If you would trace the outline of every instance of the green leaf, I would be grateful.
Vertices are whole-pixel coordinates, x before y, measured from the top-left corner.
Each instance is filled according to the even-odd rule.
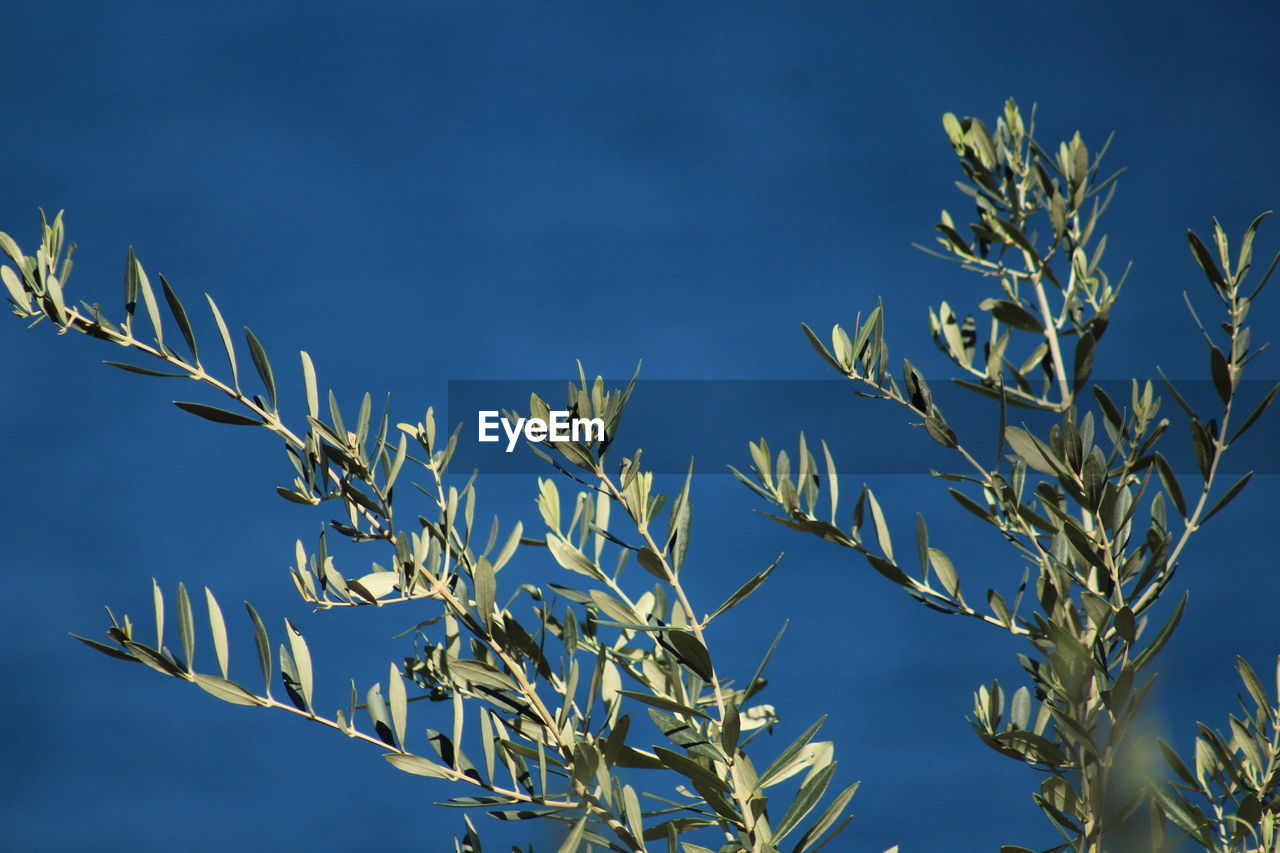
[[[366,693],[365,709],[374,728],[375,734],[385,743],[394,748],[401,748],[395,739],[391,723],[388,717],[384,699],[382,695],[380,683],[374,683]]]
[[[155,332],[157,344],[163,349],[162,324],[156,300],[148,278],[140,263],[134,254],[131,247],[129,254],[130,261],[135,279],[137,288],[141,290],[145,306]]]
[[[210,675],[195,673],[193,678],[197,686],[218,698],[233,704],[252,706],[259,706],[263,703],[250,691],[236,682]]]
[[[1035,261],[1039,262],[1039,254],[1023,231],[1012,222],[1001,219],[994,219],[996,230],[1005,236],[1016,246],[1030,255]]]
[[[875,570],[894,583],[906,587],[912,586],[911,579],[895,564],[871,553],[863,553],[865,557]]]
[[[1020,458],[1030,467],[1039,472],[1056,476],[1058,471],[1054,463],[1052,452],[1028,431],[1018,427],[1008,426],[1005,431],[1005,437],[1009,445]]]
[[[493,562],[493,566],[495,573],[501,569],[512,557],[520,544],[523,531],[523,522],[517,521],[514,526],[506,541]]]
[[[1184,782],[1197,788],[1199,787],[1198,782],[1182,760],[1172,748],[1161,739],[1157,738],[1157,742],[1162,753],[1171,767]]]
[[[245,606],[253,621],[255,634],[255,642],[261,670],[264,679],[266,695],[270,697],[270,688],[272,676],[272,666],[269,641],[265,627],[259,615],[250,603],[245,602]]]
[[[1133,668],[1136,673],[1145,667],[1163,647],[1172,635],[1180,620],[1189,595],[1185,592],[1173,612],[1163,625],[1151,643],[1134,658]]]
[[[732,608],[752,594],[756,589],[764,583],[782,558],[781,554],[777,559],[764,570],[754,576],[741,586],[731,595],[712,613],[710,618],[713,619]]]
[[[618,599],[600,590],[590,590],[589,595],[591,603],[607,616],[622,624],[635,624],[650,627],[642,623],[638,614]],[[660,629],[660,625],[651,627]]]
[[[2,251],[12,260],[14,264],[21,268],[25,257],[14,240],[6,233],[0,231],[0,251]]]
[[[459,677],[470,683],[483,685],[511,691],[518,692],[518,688],[510,678],[497,670],[489,664],[474,660],[456,660],[449,663],[449,669],[452,675]]]
[[[691,519],[691,506],[690,493],[693,464],[691,460],[684,484],[681,490],[676,496],[669,515],[669,527],[666,551],[669,556],[672,570],[678,573],[683,565],[689,538]]]
[[[923,422],[928,434],[935,442],[948,449],[955,449],[958,445],[958,439],[956,434],[937,409],[931,409]]]
[[[496,578],[492,564],[484,557],[480,557],[474,564],[472,568],[476,612],[487,631],[492,627],[495,609],[496,589]]]
[[[792,831],[812,810],[824,795],[837,766],[834,761],[815,773],[802,784],[791,804],[774,830],[774,840],[780,840]]]
[[[1257,231],[1261,223],[1272,211],[1265,211],[1257,216],[1248,227],[1243,238],[1236,265],[1236,280],[1241,280],[1250,268],[1252,261],[1252,246]]]
[[[846,369],[830,352],[822,342],[810,328],[802,322],[801,326],[812,347],[834,368],[841,373],[845,373]]]
[[[825,720],[825,715],[815,722],[781,752],[777,758],[759,775],[758,788],[763,789],[786,779],[803,769],[802,754]]]
[[[871,490],[867,488],[866,493],[871,511],[879,545],[884,556],[890,564],[895,562],[892,549],[890,534],[881,508]]]
[[[1197,464],[1203,479],[1208,482],[1210,471],[1215,454],[1213,438],[1203,423],[1193,416],[1190,423],[1190,431],[1193,449]]]
[[[194,671],[194,649],[195,645],[194,620],[189,598],[184,584],[180,582],[177,591],[178,621],[180,639],[188,672]]]
[[[624,690],[618,690],[618,694],[651,706],[678,713],[705,719],[709,719],[707,715],[686,705],[663,696]]]
[[[669,579],[664,563],[657,553],[646,547],[639,550],[637,558],[638,563],[649,573],[655,577],[665,582]]]
[[[1210,359],[1211,375],[1217,392],[1221,401],[1225,404],[1230,400],[1233,390],[1233,385],[1228,364],[1225,356],[1217,346],[1210,345]]]
[[[996,522],[993,516],[988,510],[966,495],[955,488],[949,488],[948,491],[955,500],[963,507],[980,518],[989,523],[995,524]]]
[[[278,409],[276,390],[272,369],[264,348],[250,329],[246,325],[243,329],[253,363],[267,393],[272,411]]]
[[[1271,703],[1268,695],[1260,680],[1252,668],[1243,657],[1237,655],[1236,666],[1241,679],[1255,704],[1260,708],[1269,708]]]
[[[1190,248],[1194,258],[1200,266],[1215,289],[1219,291],[1225,290],[1226,284],[1221,272],[1212,258],[1208,249],[1196,234],[1188,229],[1187,236]]]
[[[1158,452],[1153,455],[1158,476],[1165,490],[1169,495],[1180,515],[1185,518],[1187,514],[1185,499],[1178,480],[1176,476],[1162,455]]]
[[[30,310],[31,300],[24,284],[9,266],[2,266],[0,270],[0,278],[8,291],[11,301],[25,311]]]
[[[1026,729],[1030,715],[1030,692],[1025,685],[1016,690],[1011,701],[1009,718],[1016,729]]]
[[[163,275],[159,275],[166,300],[184,338],[196,364],[199,364],[199,359],[197,343],[187,314],[180,300]]]
[[[443,779],[455,779],[455,775],[445,767],[420,756],[406,753],[394,752],[382,755],[388,762],[401,771],[415,775]]]
[[[238,413],[207,405],[193,402],[174,401],[175,405],[185,411],[215,422],[233,425],[250,426],[261,426],[264,422],[257,419],[245,416]]]
[[[189,374],[177,372],[168,372],[158,371],[127,363],[111,361],[104,361],[103,363],[126,371],[138,374],[157,377],[170,378],[188,378]]]
[[[129,640],[121,640],[123,646],[133,655],[135,659],[164,674],[176,677],[183,677],[184,673],[167,658],[158,652],[143,645]]]
[[[579,853],[580,847],[586,827],[587,821],[587,815],[584,815],[576,821],[568,835],[558,849],[557,853]]]
[[[580,551],[563,538],[553,533],[547,533],[546,544],[557,563],[564,568],[597,580],[603,580],[604,576],[596,565]]]
[[[644,829],[642,817],[642,812],[638,797],[633,787],[626,784],[623,788],[623,803],[628,827],[635,838],[639,839],[644,837]]]
[[[374,602],[392,592],[399,585],[399,575],[395,572],[385,571],[387,572],[372,572],[357,579],[347,579],[348,588],[356,591],[368,600]]]
[[[1073,360],[1073,387],[1077,393],[1081,391],[1091,374],[1096,350],[1097,338],[1093,331],[1082,333],[1076,348]]]
[[[493,779],[495,764],[495,749],[494,724],[491,720],[491,712],[483,708],[480,713],[481,744],[484,755],[486,777]]]
[[[806,831],[793,850],[793,853],[802,853],[812,848],[818,841],[837,821],[860,786],[860,782],[856,782],[846,788],[837,795],[810,829]]]
[[[1115,613],[1114,618],[1114,622],[1117,632],[1126,643],[1132,644],[1136,638],[1136,623],[1134,611],[1127,605],[1119,608]]]
[[[947,593],[957,600],[961,600],[959,580],[951,560],[944,552],[937,548],[929,547],[928,552],[929,563],[938,577]]]
[[[1172,792],[1163,785],[1152,786],[1152,792],[1159,804],[1161,810],[1169,820],[1193,838],[1201,841],[1206,848],[1212,848],[1211,833],[1205,817],[1198,807],[1192,805],[1180,795]]]
[[[1003,597],[995,589],[989,589],[987,593],[987,598],[988,604],[994,616],[999,620],[1001,624],[1007,627],[1012,626],[1013,622],[1009,608]]]
[[[1280,393],[1280,382],[1273,386],[1254,410],[1232,437],[1230,442],[1234,442],[1257,421],[1268,408],[1278,393]]]
[[[213,298],[206,293],[206,298],[217,326],[228,361],[232,376],[234,388],[239,391],[237,365],[234,346],[225,322]]]
[[[312,664],[309,650],[301,633],[291,621],[286,618],[285,623],[293,659],[297,674],[302,696],[306,705],[306,710],[311,711],[312,707],[313,681]]]
[[[164,638],[165,610],[163,594],[154,577],[153,576],[152,581],[154,616],[156,628],[156,648],[160,649],[164,648]]]
[[[126,333],[132,335],[132,321],[136,311],[137,293],[137,278],[135,266],[136,260],[132,247],[130,247],[125,266],[123,287],[124,291],[124,303],[125,319],[124,326]],[[15,262],[22,268],[21,260]]]
[[[226,627],[222,612],[213,594],[208,587],[205,587],[207,608],[216,655],[223,679],[228,678],[229,666],[229,653]]]
[[[313,418],[319,418],[318,399],[318,390],[315,369],[311,358],[306,351],[300,351],[300,358],[302,363],[308,412],[309,416]]]
[[[1044,334],[1044,328],[1040,320],[1021,306],[1013,302],[1004,300],[987,299],[980,303],[979,308],[984,311],[990,311],[996,319],[1014,328],[1035,333]]]
[[[714,681],[714,670],[711,658],[706,648],[693,634],[681,631],[672,630],[666,633],[665,638],[680,659],[701,678],[708,683]]]
[[[115,647],[90,639],[74,634],[69,635],[90,647],[108,656],[131,662],[138,662],[136,658],[129,654]]]
[[[693,781],[699,782],[714,790],[726,792],[730,791],[729,784],[697,761],[684,755],[662,747],[655,747],[654,752],[665,766],[686,777]]]
[[[404,681],[398,668],[392,662],[390,669],[388,688],[388,699],[390,706],[391,719],[396,741],[403,750],[405,742],[407,703]]]
[[[1253,472],[1248,472],[1229,489],[1201,519],[1200,524],[1207,522],[1213,516],[1222,509],[1241,492],[1251,479]]]
[[[821,441],[828,478],[827,483],[830,498],[831,512],[830,522],[835,525],[839,496],[839,480],[834,460],[825,441]]]
[[[994,739],[1001,752],[1017,757],[1029,763],[1038,763],[1056,767],[1060,767],[1067,763],[1067,758],[1057,746],[1047,739],[1030,731],[1022,730],[1010,730],[995,735]]]

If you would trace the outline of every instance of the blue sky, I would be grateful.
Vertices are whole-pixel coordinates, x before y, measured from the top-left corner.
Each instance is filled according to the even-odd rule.
[[[1115,130],[1109,164],[1129,167],[1108,219],[1110,269],[1135,264],[1095,373],[1201,377],[1204,359],[1179,294],[1204,291],[1182,236],[1217,215],[1233,235],[1279,199],[1277,11],[1272,4],[1046,5],[707,3],[530,3],[316,4],[304,14],[282,4],[21,4],[4,12],[0,226],[31,250],[39,209],[64,209],[78,251],[74,295],[114,307],[127,246],[194,304],[210,291],[232,325],[250,324],[273,355],[287,407],[302,402],[294,351],[309,350],[324,382],[354,408],[361,392],[391,393],[400,420],[444,404],[448,380],[567,378],[579,357],[591,372],[663,379],[829,379],[798,329],[801,321],[825,329],[884,298],[896,355],[909,354],[932,377],[946,373],[926,334],[926,306],[980,298],[961,272],[919,253],[941,208],[966,211],[939,116],[946,110],[993,119],[1006,97],[1039,105],[1041,137],[1054,140],[1079,129],[1094,146]],[[296,721],[220,704],[190,687],[92,654],[66,636],[103,630],[102,603],[149,619],[149,580],[212,587],[229,610],[242,598],[305,627],[334,707],[349,676],[368,684],[403,650],[390,635],[422,618],[416,611],[309,615],[286,577],[295,537],[313,538],[322,519],[273,496],[289,467],[268,436],[198,422],[168,404],[200,392],[109,370],[95,362],[123,354],[11,322],[0,328],[6,487],[0,490],[7,592],[0,606],[0,673],[11,694],[0,710],[3,846],[11,850],[348,849],[373,843],[436,850],[461,821],[424,806],[442,790],[395,773],[370,750]],[[699,476],[695,493],[694,592],[710,603],[786,550],[771,590],[721,631],[748,670],[783,617],[793,620],[769,692],[792,733],[826,712],[844,780],[863,779],[842,851],[994,849],[1001,843],[1053,843],[1027,792],[1033,775],[984,748],[963,722],[972,689],[994,676],[1018,684],[1011,641],[915,607],[849,554],[806,541],[751,514],[759,506],[726,476]],[[1180,578],[1193,592],[1188,614],[1167,655],[1159,707],[1170,739],[1185,746],[1197,718],[1222,726],[1236,694],[1231,662],[1243,652],[1264,672],[1276,653],[1274,557],[1260,546],[1276,519],[1277,483],[1264,476],[1188,550]],[[927,477],[882,476],[872,483],[904,531],[916,509],[956,521]],[[486,504],[505,519],[534,518],[531,477],[493,477],[481,483]],[[1018,573],[991,541],[958,523],[954,547],[973,554],[975,584]],[[1254,309],[1255,340],[1280,337],[1273,292]],[[232,669],[253,671],[245,624]],[[1277,376],[1274,355],[1256,361],[1254,379]],[[1280,248],[1273,223],[1259,246]]]

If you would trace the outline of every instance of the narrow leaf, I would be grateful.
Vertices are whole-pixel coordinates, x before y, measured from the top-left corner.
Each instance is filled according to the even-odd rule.
[[[1149,645],[1136,656],[1133,666],[1135,672],[1144,668],[1164,646],[1172,635],[1179,622],[1189,596],[1185,592],[1174,610]]]
[[[393,728],[396,740],[402,750],[404,749],[405,739],[407,704],[404,680],[398,668],[392,662],[390,669],[388,688],[388,697]]]
[[[130,248],[130,257],[137,283],[137,287],[141,290],[145,306],[155,332],[157,344],[163,349],[163,336],[161,319],[156,300],[147,275]]]
[[[1258,420],[1271,404],[1278,392],[1280,394],[1280,383],[1272,387],[1262,400],[1232,437],[1230,442],[1234,442],[1237,439]]]
[[[188,672],[194,670],[194,651],[195,645],[194,620],[188,594],[184,585],[180,582],[177,589],[178,622],[181,644]]]
[[[1248,472],[1229,489],[1215,504],[1205,515],[1200,522],[1202,524],[1222,509],[1241,492],[1251,479],[1253,472]]]
[[[318,390],[314,366],[311,358],[306,351],[301,351],[300,356],[303,368],[306,397],[309,417],[319,418],[318,399]]]
[[[293,659],[297,672],[298,680],[308,711],[312,709],[312,699],[313,683],[312,664],[309,650],[301,633],[291,621],[286,618],[285,623]]]
[[[486,629],[491,628],[495,611],[496,587],[496,578],[492,564],[484,557],[480,557],[472,567],[476,611]]]
[[[132,662],[138,662],[136,658],[126,652],[112,646],[87,638],[78,635],[73,634],[69,635],[90,647],[108,656]]]
[[[180,300],[163,275],[159,275],[166,300],[184,338],[196,364],[200,364],[197,343],[187,314]]]
[[[215,422],[233,425],[250,426],[262,426],[263,422],[255,418],[248,417],[241,414],[212,406],[193,402],[174,401],[175,405],[185,411]]]
[[[215,651],[223,679],[229,678],[229,655],[227,633],[222,612],[212,592],[206,587],[206,601]]]
[[[238,683],[211,675],[194,673],[194,682],[205,691],[218,698],[233,704],[253,706],[258,706],[262,704],[253,693]]]
[[[760,586],[764,583],[782,558],[781,555],[764,570],[754,576],[741,586],[720,605],[712,614],[710,618],[715,618],[738,604],[749,596]]]
[[[714,671],[711,658],[705,646],[693,634],[674,630],[667,633],[666,638],[680,659],[701,678],[705,681],[710,682],[714,681]]]
[[[158,371],[127,363],[111,361],[104,361],[103,363],[126,371],[142,375],[169,378],[187,378],[189,374],[176,372],[168,372]]]
[[[266,390],[272,410],[278,409],[275,383],[270,363],[263,347],[251,330],[246,326],[243,330],[255,368]]]
[[[444,779],[453,779],[457,777],[446,768],[421,756],[396,752],[383,754],[383,756],[388,762],[401,771],[415,775]]]
[[[266,695],[270,697],[270,687],[272,676],[272,667],[269,640],[265,627],[260,617],[250,603],[244,602],[254,624],[255,642],[261,670],[264,679]]]
[[[239,389],[237,363],[233,343],[225,322],[214,300],[206,292],[206,298],[217,326],[224,348],[232,375],[233,385],[237,390]]]

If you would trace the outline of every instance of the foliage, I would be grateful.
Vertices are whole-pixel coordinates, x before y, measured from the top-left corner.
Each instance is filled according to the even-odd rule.
[[[1000,427],[994,457],[982,461],[945,417],[920,371],[904,360],[900,384],[892,374],[882,312],[877,306],[848,333],[837,324],[827,345],[806,325],[808,339],[831,367],[860,386],[857,394],[902,405],[934,441],[956,454],[959,471],[934,473],[958,504],[998,532],[1025,566],[1011,586],[975,597],[962,588],[963,569],[932,539],[924,516],[916,516],[917,572],[899,562],[885,514],[871,489],[862,487],[848,528],[838,525],[838,469],[824,443],[821,468],[802,437],[795,461],[761,441],[751,446],[753,466],[738,478],[781,512],[776,521],[860,553],[875,570],[932,610],[975,618],[1027,642],[1018,659],[1030,681],[1009,694],[997,681],[977,688],[970,722],[982,740],[997,752],[1033,767],[1044,777],[1032,796],[1063,838],[1053,850],[1101,851],[1105,849],[1169,849],[1185,834],[1211,851],[1280,850],[1280,774],[1275,707],[1247,663],[1239,666],[1253,704],[1224,736],[1201,725],[1193,774],[1163,745],[1177,778],[1165,784],[1145,784],[1126,775],[1157,655],[1176,628],[1187,598],[1155,620],[1190,537],[1240,493],[1251,474],[1225,487],[1219,475],[1224,452],[1265,412],[1280,385],[1245,415],[1238,397],[1246,365],[1256,356],[1245,320],[1275,261],[1252,290],[1244,289],[1261,215],[1249,226],[1233,259],[1222,227],[1213,222],[1214,254],[1196,234],[1187,232],[1191,250],[1226,318],[1218,328],[1200,326],[1220,407],[1207,415],[1194,411],[1171,381],[1163,385],[1186,414],[1199,477],[1188,489],[1158,449],[1170,425],[1152,383],[1133,380],[1128,400],[1118,403],[1088,377],[1119,291],[1099,265],[1106,243],[1097,226],[1115,190],[1116,175],[1103,179],[1080,134],[1046,151],[1010,100],[992,132],[979,120],[946,115],[943,123],[968,182],[958,185],[975,202],[977,219],[964,237],[945,210],[938,225],[940,256],[980,276],[997,294],[977,304],[986,320],[961,322],[946,301],[929,313],[933,341],[961,373],[956,382],[999,408]],[[1012,420],[1027,408],[1061,415],[1046,435]],[[1134,819],[1146,820],[1142,843],[1132,842]],[[1153,794],[1160,810],[1146,809]]]
[[[427,600],[439,604],[438,615],[410,628],[416,651],[390,666],[387,680],[362,689],[351,681],[347,705],[327,717],[317,703],[312,656],[301,630],[287,619],[276,651],[258,611],[247,605],[263,684],[260,691],[230,678],[227,622],[211,590],[203,595],[217,670],[198,670],[195,654],[198,615],[183,584],[170,605],[153,579],[154,641],[127,616],[112,619],[107,642],[78,638],[98,651],[188,681],[225,702],[292,713],[374,746],[401,772],[455,782],[466,793],[447,802],[507,821],[550,819],[566,824],[561,853],[597,847],[620,851],[817,851],[846,826],[855,783],[827,797],[837,767],[831,742],[816,740],[821,719],[783,748],[755,740],[779,719],[772,705],[756,702],[774,645],[751,677],[734,682],[716,667],[705,631],[765,582],[777,561],[743,583],[710,613],[689,601],[682,580],[692,520],[692,476],[672,498],[653,492],[653,473],[642,469],[640,452],[606,467],[609,442],[632,388],[608,390],[582,373],[567,402],[577,417],[601,417],[610,428],[601,442],[545,444],[554,457],[538,450],[576,489],[566,502],[553,479],[539,479],[537,502],[546,530],[527,537],[521,523],[478,525],[479,502],[475,476],[461,482],[449,472],[457,437],[440,435],[431,409],[419,422],[392,424],[386,412],[375,418],[368,393],[351,421],[331,391],[322,396],[311,357],[301,352],[306,418],[292,428],[278,405],[276,372],[258,338],[246,327],[243,338],[262,394],[245,391],[242,358],[212,297],[207,299],[230,375],[225,381],[208,372],[187,309],[163,276],[159,289],[181,342],[175,340],[149,277],[131,251],[125,270],[123,319],[112,322],[97,305],[69,303],[64,294],[72,263],[61,216],[43,224],[41,246],[29,257],[1,233],[0,248],[16,266],[0,268],[15,315],[113,343],[162,363],[163,371],[123,361],[106,363],[142,375],[192,378],[230,397],[236,409],[179,401],[177,407],[213,422],[266,429],[282,440],[296,477],[278,493],[293,504],[341,507],[328,530],[379,550],[369,569],[347,574],[337,566],[323,532],[310,550],[299,540],[291,575],[299,595],[319,611]],[[509,583],[501,572],[512,560],[528,558],[542,548],[564,573],[542,585]],[[451,703],[450,730],[418,732],[411,724],[409,704],[420,699]],[[407,468],[418,474],[430,517],[413,514],[398,483]],[[164,621],[169,607],[177,609],[178,647],[166,647]],[[479,835],[468,818],[460,849],[480,851]],[[534,395],[530,411],[544,418],[549,406]],[[642,795],[632,783],[643,776],[656,784]]]
[[[565,827],[561,850],[800,851],[820,849],[846,826],[855,783],[829,796],[836,768],[832,743],[816,740],[820,719],[782,749],[759,737],[779,719],[773,706],[757,701],[774,645],[750,677],[731,679],[718,666],[706,629],[766,582],[778,561],[746,580],[710,613],[689,600],[684,583],[693,504],[691,475],[673,497],[655,493],[638,449],[620,461],[607,455],[632,387],[610,390],[580,369],[566,402],[575,416],[604,418],[605,440],[533,447],[574,491],[564,500],[554,478],[537,480],[537,505],[546,529],[528,535],[521,523],[480,525],[477,482],[450,472],[457,436],[440,433],[431,408],[415,423],[395,423],[365,395],[353,419],[320,384],[310,356],[300,353],[306,411],[288,419],[278,404],[276,371],[259,339],[246,328],[240,350],[212,298],[206,297],[228,372],[220,379],[204,363],[189,313],[163,276],[159,295],[132,251],[125,268],[123,316],[111,321],[96,304],[69,302],[64,292],[72,266],[61,215],[43,225],[39,249],[28,257],[3,233],[0,248],[14,264],[0,269],[14,314],[125,347],[159,367],[107,362],[135,374],[191,378],[231,399],[234,408],[178,401],[183,410],[218,423],[265,428],[282,441],[296,477],[278,493],[293,504],[340,508],[313,546],[298,542],[291,577],[302,599],[322,611],[428,600],[439,610],[411,630],[415,652],[390,665],[387,681],[362,688],[351,682],[346,706],[327,716],[317,705],[312,657],[299,627],[287,620],[274,650],[264,620],[247,604],[263,684],[260,690],[230,678],[227,622],[212,591],[203,600],[217,670],[196,669],[197,608],[183,585],[169,601],[153,580],[154,641],[128,617],[113,618],[107,641],[79,638],[98,651],[191,683],[225,702],[292,713],[375,747],[401,772],[452,782],[461,793],[447,803],[510,821],[553,819]],[[752,443],[750,470],[736,476],[777,509],[775,520],[857,552],[878,572],[932,610],[974,618],[1027,643],[1018,658],[1030,681],[1009,693],[995,680],[976,689],[970,723],[985,744],[1042,774],[1033,796],[1062,838],[1051,850],[1170,849],[1185,837],[1212,851],[1280,850],[1280,710],[1248,663],[1238,665],[1249,699],[1222,734],[1202,725],[1191,763],[1161,742],[1173,776],[1158,782],[1123,771],[1142,740],[1141,711],[1154,679],[1152,663],[1177,627],[1186,597],[1157,618],[1188,540],[1248,484],[1219,482],[1223,453],[1265,412],[1280,385],[1244,415],[1240,380],[1255,354],[1245,320],[1275,262],[1251,291],[1244,289],[1261,215],[1249,226],[1234,257],[1216,221],[1210,248],[1191,232],[1190,247],[1226,317],[1219,326],[1200,326],[1220,404],[1211,414],[1195,412],[1171,382],[1164,386],[1188,416],[1199,481],[1185,485],[1159,450],[1170,426],[1152,383],[1135,381],[1120,403],[1089,381],[1094,357],[1121,289],[1100,267],[1106,243],[1097,226],[1116,188],[1078,134],[1048,151],[1011,101],[992,132],[977,119],[943,117],[978,215],[966,236],[945,211],[938,226],[941,255],[982,278],[996,294],[980,302],[984,333],[945,302],[929,313],[932,339],[960,373],[957,382],[999,409],[996,454],[984,462],[950,422],[912,362],[892,376],[881,307],[824,340],[805,326],[811,344],[862,396],[899,404],[958,459],[958,472],[934,472],[961,506],[999,533],[1025,567],[1006,589],[966,595],[959,567],[919,516],[915,532],[918,571],[902,565],[883,509],[870,487],[860,489],[848,527],[840,523],[838,466],[824,444],[821,467],[802,435],[796,457]],[[366,570],[342,571],[325,538],[332,533],[377,550]],[[563,572],[543,584],[514,583],[503,568],[543,555]],[[421,699],[450,705],[450,730],[415,729],[408,706]],[[1053,412],[1058,422],[1046,431],[1011,422],[1011,411]],[[478,832],[468,817],[457,850],[481,850]],[[179,645],[166,646],[165,619],[175,609]],[[529,411],[544,418],[549,404],[534,396]],[[397,489],[406,469],[422,480]]]

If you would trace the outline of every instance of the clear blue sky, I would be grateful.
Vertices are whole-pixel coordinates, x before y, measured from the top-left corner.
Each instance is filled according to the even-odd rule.
[[[917,252],[941,209],[966,210],[939,118],[947,110],[993,119],[1006,97],[1039,104],[1041,135],[1054,140],[1079,128],[1095,146],[1115,130],[1110,165],[1130,167],[1109,217],[1111,270],[1135,263],[1096,374],[1202,376],[1203,358],[1179,295],[1202,287],[1182,235],[1218,216],[1233,235],[1280,198],[1278,13],[1274,4],[924,4],[695,3],[323,4],[14,4],[3,13],[0,227],[31,247],[39,208],[65,210],[78,251],[74,295],[115,307],[128,245],[188,299],[213,292],[232,325],[251,324],[273,355],[287,406],[302,401],[294,351],[308,349],[326,383],[354,407],[360,391],[392,392],[400,420],[444,402],[448,379],[566,378],[580,357],[592,372],[625,375],[640,358],[650,379],[828,379],[798,329],[802,320],[824,329],[885,297],[895,347],[937,377],[945,368],[926,337],[925,306],[974,295],[965,275]],[[347,676],[369,684],[403,651],[389,636],[423,618],[420,611],[311,615],[295,598],[286,572],[296,536],[311,540],[323,518],[278,500],[272,488],[292,475],[269,436],[202,423],[168,405],[199,390],[118,373],[95,362],[121,356],[93,340],[66,340],[0,323],[5,597],[0,605],[0,678],[10,694],[0,708],[0,848],[24,851],[278,849],[442,849],[461,819],[425,806],[444,790],[394,772],[372,750],[285,716],[228,706],[176,681],[94,655],[66,636],[103,630],[102,603],[149,621],[149,578],[215,588],[228,612],[248,597],[276,624],[287,615],[305,627],[317,661],[322,704],[338,706]],[[727,476],[698,477],[691,570],[703,602],[716,600],[785,549],[787,556],[769,591],[722,630],[744,677],[783,617],[793,620],[768,697],[785,715],[782,738],[827,712],[844,780],[863,779],[842,850],[993,850],[1002,842],[1046,847],[1054,839],[1027,793],[1034,775],[984,748],[963,721],[973,688],[994,676],[1020,684],[1011,640],[917,608],[850,554],[804,540],[751,514],[758,505]],[[1159,706],[1169,739],[1186,746],[1197,718],[1221,726],[1234,701],[1233,655],[1244,652],[1265,672],[1276,654],[1274,556],[1259,548],[1276,522],[1276,478],[1263,478],[1189,550],[1179,580],[1192,589],[1191,608],[1167,655]],[[929,512],[948,550],[970,554],[972,584],[1013,583],[1009,555],[953,516],[928,478],[897,476],[873,481],[904,533],[916,508]],[[532,479],[502,476],[481,483],[489,512],[532,519]],[[1274,291],[1254,311],[1255,339],[1280,339]],[[237,612],[233,671],[253,673],[251,640]],[[1280,374],[1270,353],[1258,361],[1255,378]],[[1280,248],[1280,226],[1270,225],[1259,246]]]

